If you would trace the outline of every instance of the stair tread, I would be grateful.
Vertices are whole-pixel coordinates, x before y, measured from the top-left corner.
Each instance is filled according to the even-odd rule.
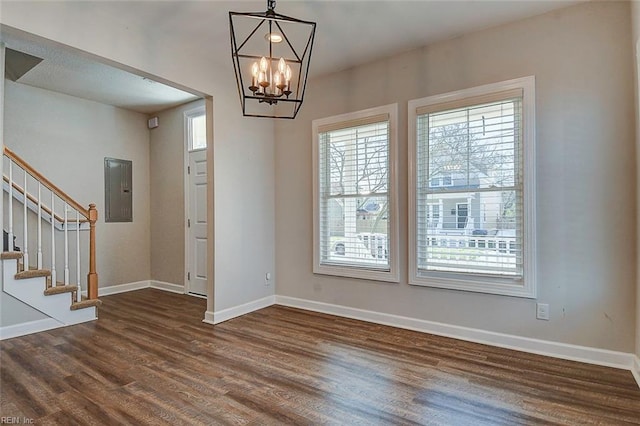
[[[9,251],[5,252],[2,252],[0,256],[2,256],[0,258],[3,260],[17,259],[21,259],[23,257],[23,253],[22,252],[14,251]]]
[[[52,295],[66,293],[73,292],[77,291],[77,286],[73,285],[58,285],[60,286],[50,287],[43,291],[45,295]]]
[[[88,300],[83,300],[79,302],[73,302],[70,308],[72,310],[76,310],[91,307],[98,307],[103,303],[98,299],[92,299]]]
[[[40,277],[47,277],[51,275],[51,273],[49,270],[41,269],[39,270],[32,270],[20,272],[16,274],[15,275],[15,279],[24,279]]]

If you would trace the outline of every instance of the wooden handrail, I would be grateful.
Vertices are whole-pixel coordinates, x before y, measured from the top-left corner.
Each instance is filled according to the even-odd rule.
[[[25,190],[14,182],[12,184],[13,189],[24,195]],[[32,194],[27,193],[28,200],[35,204],[38,202],[36,198],[31,195]],[[65,223],[64,219],[56,214],[53,215],[56,221],[62,224]],[[51,209],[48,207],[43,205],[42,210],[51,216]],[[86,223],[90,222],[89,219],[81,219],[79,223]],[[9,179],[6,175],[2,178],[8,185]],[[75,222],[75,220],[72,221]]]
[[[96,270],[96,236],[95,227],[98,217],[98,213],[95,204],[90,204],[88,209],[85,208],[60,189],[26,162],[5,146],[3,153],[12,161],[43,185],[87,219],[81,222],[88,221],[90,226],[89,239],[89,272],[87,276],[87,295],[89,299],[97,299],[98,295],[98,276]],[[28,193],[27,188],[22,188],[11,182],[12,187],[19,191],[29,200],[35,203],[39,203],[36,199]],[[51,216],[51,210],[45,207],[41,208]],[[54,214],[55,219],[62,223],[66,222]],[[4,181],[9,179],[3,176]],[[25,198],[24,202],[27,202]]]
[[[60,189],[21,158],[5,146],[4,149],[4,154],[15,163],[50,190],[54,192],[61,199],[71,206],[87,219],[90,219],[90,215],[88,209],[85,208]]]

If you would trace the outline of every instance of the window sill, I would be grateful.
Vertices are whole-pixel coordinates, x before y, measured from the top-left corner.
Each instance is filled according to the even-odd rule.
[[[452,273],[437,273],[426,273],[416,274],[409,279],[409,285],[439,288],[480,293],[527,298],[536,298],[536,291],[535,287],[532,283],[521,279],[458,274]]]
[[[393,270],[387,271],[346,266],[332,265],[314,265],[313,272],[315,274],[328,275],[347,278],[353,278],[377,281],[399,283],[399,276],[398,272]]]

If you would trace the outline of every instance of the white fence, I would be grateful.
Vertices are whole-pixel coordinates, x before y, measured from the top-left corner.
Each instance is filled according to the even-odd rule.
[[[515,236],[480,236],[458,235],[429,235],[427,239],[427,246],[432,247],[459,248],[469,248],[495,250],[501,253],[506,253],[515,254],[518,250]]]
[[[511,235],[459,235],[437,234],[428,234],[426,243],[427,247],[458,248],[464,248],[479,249],[485,251],[493,251],[500,253],[516,254],[519,250],[517,246],[516,237]],[[374,258],[381,259],[388,259],[388,239],[386,234],[374,233],[359,233],[358,237]]]

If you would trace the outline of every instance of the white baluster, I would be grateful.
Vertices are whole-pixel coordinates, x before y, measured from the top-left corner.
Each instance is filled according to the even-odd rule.
[[[55,208],[54,204],[55,200],[55,195],[53,191],[51,191],[51,209],[50,207],[51,213],[51,280],[52,286],[57,286],[56,273],[56,266],[55,243]]]
[[[69,246],[68,239],[68,206],[66,202],[64,204],[64,285],[69,285],[69,255],[68,250]]]
[[[42,207],[41,196],[42,198],[41,191],[41,184],[38,180],[38,211],[37,234],[37,268],[42,270],[42,263],[43,265],[42,256]]]
[[[24,172],[24,184],[23,191],[24,189],[23,212],[23,267],[26,272],[29,268],[29,263],[28,240],[28,226],[27,222],[28,216],[27,217],[28,201],[27,180],[28,174],[26,170]]]
[[[8,202],[9,200],[8,213],[8,249],[10,252],[15,250],[14,244],[13,219],[13,171],[12,162],[9,158],[9,187]]]
[[[77,289],[76,296],[77,302],[81,302],[81,284],[80,277],[81,279],[80,264],[80,215],[78,210],[76,210],[76,266],[77,272],[76,277]]]

